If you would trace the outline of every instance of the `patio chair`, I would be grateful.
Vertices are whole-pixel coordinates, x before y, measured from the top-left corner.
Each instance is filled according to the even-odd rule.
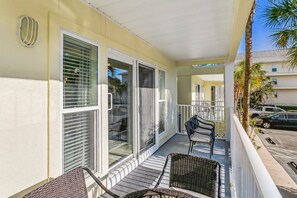
[[[170,157],[171,159],[169,177],[169,187],[193,195],[199,193],[211,197],[220,197],[221,186],[220,171],[221,166],[218,162],[210,159],[193,156],[185,154],[175,153],[170,153],[167,157],[162,171],[158,181],[155,186],[157,189],[162,179]]]
[[[113,193],[106,188],[100,181],[88,168],[84,167],[79,167],[72,170],[56,178],[32,191],[24,196],[23,198],[79,198],[86,198],[89,196],[88,195],[85,182],[85,176],[83,170],[85,170],[106,193],[115,198],[118,198],[119,196]]]
[[[212,150],[211,148],[212,153],[211,153],[213,156],[213,148],[215,140],[215,123],[211,121],[203,119],[203,118],[197,115],[196,115],[191,118],[190,119],[191,123],[192,121],[194,125],[194,130],[195,132],[208,135],[212,137]]]
[[[196,127],[198,126],[193,122],[194,121],[188,120],[185,124],[186,131],[190,142],[188,151],[188,155],[191,151],[192,152],[193,147],[195,143],[205,143],[209,145],[210,147],[210,159],[213,152],[213,148],[214,142],[212,132],[211,130],[200,129]]]

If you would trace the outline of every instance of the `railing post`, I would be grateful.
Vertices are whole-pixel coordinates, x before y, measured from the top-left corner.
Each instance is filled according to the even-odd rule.
[[[182,131],[181,130],[181,114],[182,113],[178,112],[178,130],[181,134]]]

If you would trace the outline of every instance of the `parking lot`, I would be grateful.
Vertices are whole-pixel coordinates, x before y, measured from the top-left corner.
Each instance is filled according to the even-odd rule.
[[[295,182],[296,184],[297,182],[297,168],[295,171],[287,164],[290,162],[295,162],[297,165],[297,131],[290,130],[274,129],[263,129],[261,130],[265,133],[263,134],[259,133],[258,135],[262,142],[275,159],[280,163]],[[276,144],[272,144],[270,143],[265,139],[269,137]]]

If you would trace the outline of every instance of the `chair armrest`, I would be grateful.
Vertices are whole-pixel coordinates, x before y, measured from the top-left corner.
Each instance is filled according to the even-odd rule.
[[[161,182],[165,172],[165,170],[167,166],[170,155],[171,157],[171,152],[167,157],[165,163],[163,167],[163,169],[157,182],[154,188],[157,188]]]
[[[91,171],[91,170],[85,167],[82,167],[82,169],[88,172],[88,173],[101,188],[107,193],[111,196],[115,198],[119,198],[120,196],[115,194],[106,188],[101,182]]]

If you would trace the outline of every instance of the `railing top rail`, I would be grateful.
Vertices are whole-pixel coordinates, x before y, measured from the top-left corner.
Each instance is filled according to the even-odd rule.
[[[234,120],[237,131],[241,139],[243,144],[243,148],[244,148],[247,154],[249,162],[250,162],[257,182],[263,197],[277,198],[281,198],[282,197],[265,166],[255,149],[251,141],[247,135],[240,122],[236,115],[233,115],[233,120]]]
[[[191,107],[200,107],[198,106],[205,107],[219,107],[224,108],[224,106],[212,105],[195,105],[181,104],[177,104],[177,108],[178,106]]]

